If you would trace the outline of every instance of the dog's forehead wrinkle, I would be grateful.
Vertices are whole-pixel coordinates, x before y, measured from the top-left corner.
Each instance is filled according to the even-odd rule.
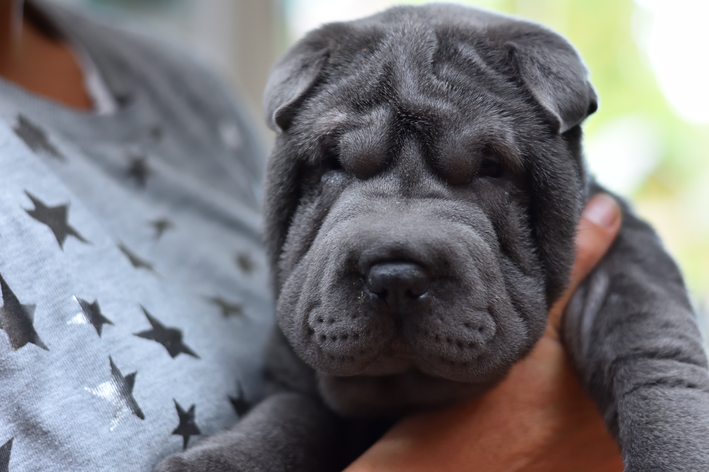
[[[519,91],[519,86],[514,77],[514,71],[505,53],[497,46],[492,44],[487,31],[471,33],[451,36],[446,42],[445,46],[439,50],[441,55],[440,64],[445,65],[445,69],[439,69],[450,72],[455,71],[455,75],[459,74],[463,80],[483,85],[491,90],[504,95],[509,95],[511,91]]]
[[[447,78],[459,77],[456,82],[469,92],[471,82],[505,96],[514,88],[519,88],[510,79],[508,70],[499,70],[505,68],[501,52],[487,44],[486,33],[483,29],[471,35],[469,26],[467,35],[441,31],[429,25],[407,22],[402,25],[394,26],[376,48],[377,61],[365,61],[352,65],[354,69],[343,75],[339,76],[334,88],[340,90],[334,95],[340,98],[356,96],[362,99],[370,94],[358,93],[364,84],[372,90],[374,83],[379,87],[388,83],[402,102],[409,100],[415,103],[421,94],[430,95],[438,94],[444,96],[451,91],[446,82]]]
[[[412,72],[406,65],[397,64],[391,61],[404,61],[403,56],[390,57],[388,67],[380,66],[378,72],[360,71],[333,84],[333,90],[328,90],[318,107],[314,108],[315,122],[311,128],[316,136],[330,136],[347,129],[360,126],[372,118],[375,122],[373,129],[395,128],[399,133],[418,132],[425,145],[430,145],[436,136],[458,132],[457,127],[478,123],[495,124],[487,135],[499,137],[504,145],[498,147],[504,150],[515,150],[512,128],[516,125],[515,113],[505,106],[510,97],[506,90],[495,90],[494,85],[500,82],[494,70],[489,67],[472,46],[466,45],[469,54],[473,54],[476,69],[473,82],[452,96],[449,89],[431,72],[424,74]],[[381,74],[383,70],[399,71],[406,80],[397,85],[396,80],[388,87],[383,87],[376,74]],[[467,74],[464,79],[470,82],[471,75]],[[503,153],[515,157],[515,152]],[[519,167],[514,159],[510,164]],[[387,120],[379,118],[386,113]],[[381,92],[382,88],[387,89],[386,93]],[[349,90],[357,90],[353,95]]]
[[[454,168],[458,168],[462,165],[476,165],[483,158],[491,159],[501,163],[513,171],[518,173],[524,171],[524,160],[512,127],[503,119],[485,119],[481,117],[442,132],[439,141],[437,158],[444,164],[448,162]]]
[[[386,129],[391,118],[391,111],[390,107],[372,104],[365,112],[359,112],[351,109],[352,105],[341,105],[332,107],[328,104],[322,108],[315,110],[312,114],[314,118],[308,125],[311,135],[316,139],[321,139],[328,136],[339,136],[353,130],[368,129],[377,132],[381,132]]]
[[[404,72],[403,76],[399,77],[400,80],[407,81],[411,79],[416,80],[417,76],[430,70],[434,53],[438,46],[438,39],[432,27],[417,18],[410,19],[398,22],[390,27],[388,33],[379,49],[390,52],[390,57],[397,61],[399,71]]]
[[[486,76],[486,83],[495,86],[500,82],[501,73],[489,64],[500,64],[499,56],[495,59],[484,58],[478,50],[485,47],[487,53],[495,48],[490,47],[486,29],[481,21],[475,26],[469,21],[462,27],[441,26],[435,19],[427,15],[415,15],[391,26],[380,50],[391,53],[382,57],[394,62],[394,79],[400,91],[412,93],[420,92],[422,88],[432,89],[435,81],[430,80],[436,76],[435,68],[441,64],[464,62],[460,69],[468,78]],[[495,55],[500,56],[499,50]]]
[[[391,141],[399,144],[395,154],[403,155],[411,152],[410,136],[417,136],[419,145],[418,153],[435,154],[436,141],[450,141],[460,148],[463,143],[471,148],[478,143],[489,144],[491,149],[497,151],[500,158],[509,159],[509,166],[519,170],[521,166],[514,133],[515,124],[513,118],[506,114],[506,110],[497,104],[499,100],[483,89],[469,100],[467,107],[463,109],[448,98],[418,94],[411,100],[402,100],[398,97],[388,102],[380,101],[364,114],[340,109],[322,111],[313,127],[314,134],[321,140],[329,138],[342,139],[350,130],[357,133],[347,144],[354,155],[361,148],[365,154],[384,154],[389,150],[384,146],[391,133]],[[460,156],[466,156],[466,149],[461,149]],[[376,149],[372,146],[375,142],[379,144]],[[451,152],[450,148],[441,152]]]
[[[341,134],[353,133],[358,135],[362,138],[367,139],[373,136],[382,136],[388,133],[392,115],[391,109],[385,106],[376,106],[363,113],[355,114],[353,113],[350,118],[343,119],[339,124],[343,130]]]
[[[328,109],[313,114],[313,119],[308,122],[306,126],[309,130],[310,140],[321,143],[325,140],[336,136],[341,129],[348,123],[348,113],[340,109],[327,107]]]
[[[455,40],[447,42],[446,46],[451,49],[441,51],[442,53],[450,51],[451,55],[456,60],[452,61],[446,61],[446,65],[454,66],[461,65],[460,72],[466,72],[474,71],[477,78],[482,73],[498,86],[500,79],[505,83],[509,78],[500,72],[497,67],[499,67],[499,53],[491,53],[489,45],[482,42],[486,39],[481,33],[474,38],[469,37],[464,39],[455,38]],[[485,49],[486,56],[494,55],[495,59],[488,57],[483,57],[481,50]]]

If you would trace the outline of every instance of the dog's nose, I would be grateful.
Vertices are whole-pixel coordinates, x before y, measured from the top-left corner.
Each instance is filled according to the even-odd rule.
[[[406,262],[382,262],[372,266],[368,274],[367,285],[368,290],[383,300],[392,308],[400,310],[417,300],[427,291],[430,281],[428,273],[418,264]]]

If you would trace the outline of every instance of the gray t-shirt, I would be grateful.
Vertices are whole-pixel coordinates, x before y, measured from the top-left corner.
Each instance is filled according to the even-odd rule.
[[[29,93],[0,78],[0,471],[149,471],[163,457],[235,423],[251,401],[259,399],[262,389],[262,346],[273,321],[265,259],[259,235],[258,195],[264,162],[263,153],[254,132],[229,91],[191,59],[147,38],[51,5],[40,4],[40,9],[91,59],[118,107],[110,115],[76,111]]]

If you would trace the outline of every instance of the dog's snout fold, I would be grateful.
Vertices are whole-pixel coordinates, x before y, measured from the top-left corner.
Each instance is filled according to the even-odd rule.
[[[424,268],[417,264],[409,262],[380,262],[371,267],[367,276],[367,287],[369,291],[387,303],[390,308],[400,311],[404,309],[411,303],[419,299],[428,289],[430,281],[430,276]]]

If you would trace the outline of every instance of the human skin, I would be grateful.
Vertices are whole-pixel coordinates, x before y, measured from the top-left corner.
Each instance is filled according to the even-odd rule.
[[[47,98],[72,108],[82,110],[91,110],[92,103],[84,85],[82,72],[79,64],[68,45],[59,39],[49,37],[39,31],[23,14],[23,2],[16,0],[0,0],[0,76],[22,87],[33,94]]]
[[[603,421],[594,404],[583,391],[560,339],[562,315],[575,289],[608,250],[620,228],[621,214],[617,202],[607,195],[601,194],[591,199],[586,206],[578,228],[576,243],[578,251],[569,287],[551,309],[545,334],[529,355],[514,365],[506,379],[496,387],[482,396],[455,407],[440,411],[420,413],[406,418],[398,423],[362,456],[347,468],[345,472],[409,472],[428,471],[447,472],[485,471],[528,472],[614,472],[623,470],[623,463],[618,446],[604,427]]]

